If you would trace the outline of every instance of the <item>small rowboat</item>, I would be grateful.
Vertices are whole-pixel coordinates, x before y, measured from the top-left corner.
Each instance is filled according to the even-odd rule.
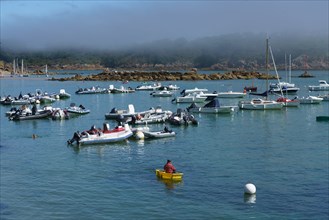
[[[156,169],[156,176],[164,180],[170,180],[177,181],[181,181],[183,176],[183,173],[166,173],[164,170]]]
[[[143,131],[143,132],[145,136],[145,137],[150,138],[161,138],[174,137],[176,135],[174,131],[166,131],[168,132],[162,131]]]

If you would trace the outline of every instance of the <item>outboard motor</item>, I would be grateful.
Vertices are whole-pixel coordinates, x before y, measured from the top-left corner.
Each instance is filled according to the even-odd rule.
[[[80,135],[78,130],[77,132],[75,132],[72,138],[73,139],[68,140],[67,143],[69,144],[73,144],[76,140],[79,145]]]
[[[118,111],[116,110],[118,109],[114,108],[109,112],[112,113],[116,113]]]

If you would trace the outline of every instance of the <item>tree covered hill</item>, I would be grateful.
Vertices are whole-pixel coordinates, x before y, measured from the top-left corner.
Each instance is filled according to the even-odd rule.
[[[16,58],[22,59],[30,66],[42,66],[46,64],[53,68],[62,68],[68,65],[83,64],[100,66],[106,68],[149,68],[172,69],[183,69],[195,67],[199,68],[220,69],[237,69],[256,70],[260,68],[264,68],[265,60],[265,34],[259,34],[245,33],[243,34],[232,34],[208,37],[201,38],[189,41],[183,38],[173,40],[165,39],[143,44],[133,46],[119,50],[112,50],[94,51],[78,49],[59,49],[55,51],[13,51],[9,48],[1,49],[0,60],[10,63]],[[308,35],[276,34],[271,36],[270,41],[278,68],[284,68],[285,64],[285,54],[292,56],[294,69],[312,68],[313,69],[328,69],[328,36],[322,35]]]

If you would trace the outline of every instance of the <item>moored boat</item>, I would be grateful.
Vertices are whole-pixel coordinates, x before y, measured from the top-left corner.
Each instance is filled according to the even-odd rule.
[[[89,130],[85,131],[80,134],[79,132],[75,132],[72,138],[73,139],[67,140],[68,144],[86,145],[87,144],[97,144],[110,143],[117,142],[125,140],[133,135],[133,133],[130,128],[128,124],[120,125],[116,126],[115,128],[111,130],[109,129],[109,125],[105,123],[103,129],[98,129],[94,126]]]
[[[109,92],[112,93],[116,94],[117,93],[134,93],[135,91],[134,89],[130,87],[126,88],[124,86],[120,86],[120,88],[116,88],[112,85],[110,85],[109,88]]]
[[[246,92],[237,92],[229,91],[227,92],[218,92],[217,95],[219,98],[244,98],[246,96]]]
[[[300,105],[300,101],[297,98],[291,99],[284,97],[279,97],[276,101],[276,102],[281,103],[283,103],[283,107],[298,107]]]
[[[52,110],[52,114],[51,116],[53,120],[60,120],[69,119],[69,114],[67,110],[66,109],[54,108]]]
[[[23,108],[19,109],[13,114],[9,116],[9,119],[12,120],[16,121],[27,120],[42,119],[50,117],[52,113],[52,110],[47,108],[37,110],[35,106],[31,109],[33,110],[29,109],[26,105],[25,108],[23,105]]]
[[[316,85],[312,85],[308,87],[310,91],[328,91],[329,89],[329,84],[324,80],[319,80],[319,85],[315,86]]]
[[[166,90],[164,90],[153,92],[149,95],[152,95],[154,97],[171,97],[173,94],[173,92],[169,91],[165,89]]]
[[[301,105],[302,104],[320,104],[323,100],[323,98],[321,98],[314,96],[306,96],[308,97],[303,97],[299,99]]]
[[[78,89],[75,93],[78,94],[100,94],[109,93],[109,90],[105,88],[101,88],[97,86],[95,88],[94,86],[90,88],[81,89],[83,88]]]
[[[239,106],[228,106],[220,105],[218,99],[214,99],[203,106],[202,107],[198,106],[194,103],[191,104],[187,109],[188,112],[197,113],[207,113],[214,114],[227,113],[231,113],[235,111],[235,109]]]
[[[260,99],[261,98],[256,98],[249,101],[242,100],[244,101],[239,101],[238,105],[240,109],[247,110],[278,110],[282,109],[283,105],[283,103],[278,102],[270,100]]]
[[[184,125],[198,125],[198,122],[193,115],[192,115],[185,110],[183,110],[179,108],[176,113],[173,113],[167,120],[170,124],[175,125],[179,125],[177,126]]]
[[[69,107],[65,109],[67,110],[67,112],[75,114],[77,114],[81,115],[90,113],[90,110],[85,108],[83,105],[76,106],[76,104],[75,103],[71,103]]]
[[[71,94],[68,93],[64,90],[66,89],[60,89],[60,91],[58,95],[60,99],[67,99],[71,97]]]
[[[170,130],[166,127],[165,126],[164,130],[158,131],[152,131],[146,130],[148,131],[143,131],[145,137],[148,138],[162,138],[173,137],[177,134],[174,131]]]

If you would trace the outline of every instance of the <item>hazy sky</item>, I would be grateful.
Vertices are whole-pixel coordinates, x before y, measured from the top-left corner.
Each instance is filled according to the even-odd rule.
[[[278,1],[271,0],[255,1],[249,0],[241,1],[233,0],[204,1],[166,0],[124,1],[120,0],[114,1],[99,1],[95,0],[73,1],[58,0],[36,1],[1,0],[1,46],[5,48],[29,49],[78,48],[108,49],[116,48],[163,39],[175,39],[183,37],[189,40],[195,39],[200,37],[213,36],[232,33],[242,33],[246,32],[261,33],[295,32],[296,34],[305,33],[311,33],[328,34],[328,0]]]

